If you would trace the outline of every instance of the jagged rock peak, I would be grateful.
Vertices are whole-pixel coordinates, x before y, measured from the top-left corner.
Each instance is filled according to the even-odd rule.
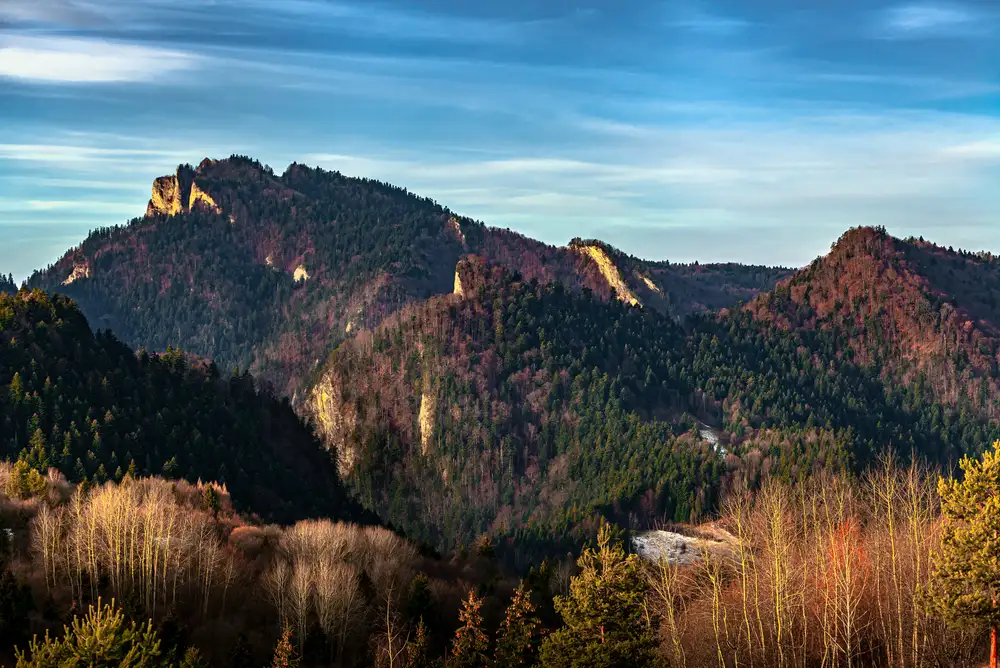
[[[199,207],[221,214],[221,209],[212,197],[200,187],[196,180],[199,173],[217,162],[206,158],[195,171],[188,165],[180,165],[174,175],[163,176],[154,180],[152,187],[151,198],[147,206],[146,216],[164,215],[171,216],[189,212]]]

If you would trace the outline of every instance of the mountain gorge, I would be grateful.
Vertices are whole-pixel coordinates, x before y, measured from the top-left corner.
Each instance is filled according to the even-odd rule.
[[[363,502],[407,532],[447,550],[487,533],[513,536],[529,526],[541,537],[567,535],[578,522],[595,519],[595,511],[622,503],[647,516],[660,515],[687,520],[699,516],[715,502],[713,491],[724,466],[682,415],[691,388],[681,365],[684,331],[667,316],[618,301],[602,302],[591,293],[575,294],[560,282],[546,284],[515,278],[509,272],[472,255],[458,264],[455,293],[404,309],[370,333],[363,332],[330,355],[305,406],[321,436],[339,452],[341,472]]]

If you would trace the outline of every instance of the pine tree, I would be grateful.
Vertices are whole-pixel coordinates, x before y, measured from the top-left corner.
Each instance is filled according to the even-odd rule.
[[[933,610],[953,625],[969,627],[989,627],[991,631],[990,667],[997,668],[997,629],[1000,624],[1000,570],[996,567],[1000,558],[1000,441],[996,441],[991,451],[985,453],[981,461],[966,456],[959,463],[964,475],[962,480],[940,478],[938,487],[942,513],[945,519],[940,550],[933,557],[934,564],[927,600]]]
[[[44,478],[24,460],[20,459],[13,465],[4,491],[8,497],[25,499],[43,494],[46,489],[46,483]]]
[[[292,633],[290,629],[286,628],[283,632],[276,646],[271,665],[271,668],[294,668],[299,665],[300,659],[296,656],[292,641]]]
[[[565,625],[554,632],[542,643],[540,657],[542,667],[551,668],[644,668],[654,662],[656,643],[653,628],[646,614],[645,599],[648,587],[637,555],[627,555],[620,541],[613,540],[610,525],[604,525],[599,531],[597,549],[586,548],[578,561],[581,572],[571,580],[569,597],[555,597],[555,607]]]
[[[529,666],[534,664],[537,657],[541,623],[536,614],[536,609],[530,598],[530,594],[523,581],[515,591],[498,633],[493,665],[499,668],[507,666]]]
[[[162,653],[159,640],[150,620],[141,627],[134,622],[127,623],[122,612],[111,605],[102,605],[99,598],[96,607],[91,606],[86,616],[73,618],[72,627],[64,627],[64,635],[58,639],[51,638],[47,632],[43,641],[39,642],[37,638],[31,642],[27,653],[16,649],[17,668],[51,668],[55,666],[87,666],[91,668],[167,668],[171,662]]]
[[[163,475],[168,478],[173,478],[177,477],[179,468],[177,461],[176,456],[172,456],[169,460],[164,463],[162,469]]]
[[[15,372],[12,378],[9,388],[9,394],[11,403],[16,404],[20,403],[24,397],[23,382],[19,372]]]
[[[178,668],[208,668],[208,663],[203,658],[198,650],[194,647],[188,647],[184,654]]]
[[[406,601],[406,610],[407,614],[411,620],[421,619],[426,616],[431,610],[433,604],[433,600],[429,585],[429,581],[426,575],[422,573],[417,573],[411,582],[409,588]]]
[[[414,639],[408,642],[407,647],[407,668],[430,668],[434,663],[430,657],[429,640],[426,625],[421,617],[415,629]]]
[[[29,445],[28,462],[34,468],[40,471],[45,471],[49,465],[49,458],[47,450],[47,445],[45,436],[41,428],[36,428],[29,440]]]
[[[204,489],[204,498],[207,508],[211,510],[213,514],[213,517],[217,519],[221,508],[221,498],[217,490],[214,485],[208,484]]]
[[[452,645],[451,653],[446,663],[447,668],[483,668],[488,665],[487,653],[489,648],[489,640],[482,628],[482,612],[483,598],[476,596],[474,589],[465,600],[459,614],[462,625],[456,632]]]

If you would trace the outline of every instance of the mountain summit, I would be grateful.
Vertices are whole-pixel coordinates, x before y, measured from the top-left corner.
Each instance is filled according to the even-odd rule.
[[[856,228],[847,232],[833,245],[831,252],[752,302],[748,307],[758,318],[788,329],[822,329],[843,334],[844,352],[861,364],[878,364],[885,374],[908,384],[920,378],[939,400],[954,404],[969,393],[996,396],[1000,338],[1000,259],[990,254],[953,251],[919,239],[900,240],[888,235],[883,228]]]
[[[575,241],[566,247],[557,247],[460,217],[433,201],[387,184],[293,164],[281,176],[249,157],[234,156],[224,160],[205,159],[196,167],[181,165],[173,174],[155,179],[145,216],[122,226],[99,229],[53,265],[31,277],[29,285],[65,293],[74,298],[92,323],[112,329],[129,344],[159,350],[173,344],[231,367],[247,368],[274,384],[277,391],[293,396],[303,389],[312,370],[334,347],[360,329],[370,329],[408,304],[453,291],[456,263],[469,252],[530,280],[561,282],[573,291],[588,289],[602,300],[618,300],[678,316],[703,309],[731,306],[773,286],[786,271],[735,265],[680,265],[640,261],[597,241]]]

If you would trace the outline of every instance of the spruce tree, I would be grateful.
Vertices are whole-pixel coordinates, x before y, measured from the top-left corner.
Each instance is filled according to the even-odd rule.
[[[944,524],[940,549],[933,557],[933,568],[927,599],[932,609],[953,625],[975,628],[990,627],[990,668],[997,668],[997,629],[1000,624],[1000,570],[997,566],[1000,561],[1000,441],[996,441],[992,450],[985,453],[981,461],[967,456],[961,460],[962,480],[940,478],[938,487]]]
[[[429,639],[426,625],[421,617],[416,627],[413,640],[407,642],[407,657],[406,668],[429,668],[434,665],[430,655]]]
[[[647,584],[637,555],[627,555],[620,541],[613,540],[610,525],[604,525],[599,531],[597,548],[586,548],[578,561],[581,572],[571,580],[569,597],[555,597],[555,607],[565,625],[548,636],[541,646],[541,665],[547,668],[645,668],[655,661],[656,641],[651,620],[647,618],[645,602]]]
[[[9,497],[24,499],[45,494],[46,484],[45,480],[38,471],[31,467],[25,459],[20,459],[14,463],[4,489],[5,494]]]
[[[292,642],[292,634],[290,629],[286,628],[283,632],[281,637],[276,645],[270,668],[294,668],[299,665],[300,661],[295,652]]]
[[[508,607],[503,621],[498,631],[496,649],[494,653],[494,665],[498,668],[509,666],[529,666],[534,664],[537,656],[541,624],[536,614],[536,609],[530,598],[530,594],[523,580],[516,590]]]
[[[433,596],[431,592],[428,579],[426,575],[422,573],[417,573],[411,581],[407,595],[406,604],[406,610],[407,614],[411,620],[416,620],[428,617],[433,605]]]
[[[483,599],[477,596],[474,591],[470,591],[469,595],[463,603],[459,616],[462,626],[457,630],[452,643],[452,651],[446,663],[447,668],[485,668],[488,664],[487,654],[489,647],[489,640],[482,628],[482,611]]]

